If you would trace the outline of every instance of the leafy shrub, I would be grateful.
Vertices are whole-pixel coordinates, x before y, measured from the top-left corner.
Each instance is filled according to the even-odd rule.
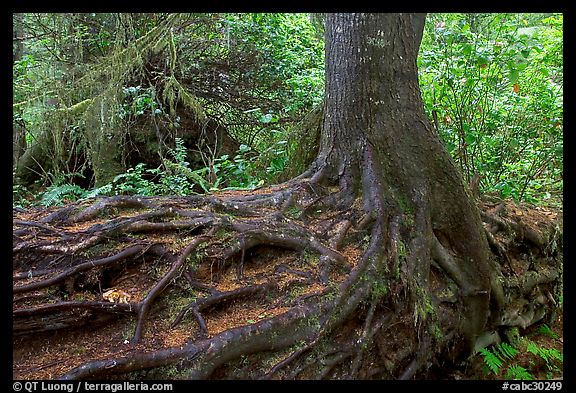
[[[244,188],[248,189],[257,187],[262,185],[263,181],[258,177],[256,168],[257,164],[257,159],[249,146],[242,144],[236,154],[232,159],[229,155],[224,155],[215,160],[214,167],[215,173],[218,179],[217,184],[222,184],[227,187],[236,188]]]
[[[527,14],[430,14],[418,62],[425,107],[447,148],[461,168],[469,182],[475,173],[483,175],[481,184],[483,192],[496,192],[503,197],[511,197],[517,201],[535,202],[550,199],[553,193],[560,196],[562,188],[563,122],[562,14],[555,14],[545,18],[541,15],[528,18]]]
[[[157,185],[152,181],[146,178],[147,175],[158,175],[158,169],[147,169],[145,163],[139,163],[133,168],[129,168],[126,173],[117,175],[113,180],[111,190],[116,195],[122,194],[150,196],[157,195],[158,189]]]
[[[18,184],[13,184],[13,196],[12,194],[13,202],[13,206],[23,208],[31,205],[32,203],[27,199],[32,195],[25,186]]]

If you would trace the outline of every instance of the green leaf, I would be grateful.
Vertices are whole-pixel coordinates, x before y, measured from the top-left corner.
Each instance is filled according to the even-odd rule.
[[[472,44],[468,43],[467,43],[462,46],[462,53],[467,56],[469,56],[471,54],[472,50]]]
[[[505,342],[502,343],[497,345],[497,348],[503,356],[509,359],[513,358],[518,352],[518,350],[509,344]]]
[[[508,75],[510,83],[514,84],[515,83],[518,81],[519,77],[519,70],[517,69],[512,69],[511,71],[510,69],[509,75]]]
[[[486,348],[482,348],[480,351],[483,356],[484,363],[485,363],[488,367],[495,375],[499,374],[500,370],[501,367],[503,363],[502,362],[495,353],[493,353],[490,349]]]
[[[529,371],[522,367],[518,365],[511,365],[507,370],[505,377],[506,379],[519,380],[532,380],[536,379],[534,377]]]
[[[479,56],[476,60],[476,64],[477,66],[481,66],[488,65],[489,63],[488,58],[485,56]]]
[[[262,123],[266,124],[272,122],[273,117],[272,114],[268,113],[268,114],[261,116],[259,120]]]

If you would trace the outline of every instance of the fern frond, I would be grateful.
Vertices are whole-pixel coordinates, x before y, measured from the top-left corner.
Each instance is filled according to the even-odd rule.
[[[74,184],[61,184],[63,185],[53,186],[49,187],[43,195],[41,200],[41,204],[46,207],[54,205],[61,205],[66,197],[70,199],[76,199],[84,194],[85,190],[79,186]]]
[[[95,196],[105,195],[109,194],[112,190],[112,184],[109,183],[105,185],[91,190],[90,190],[83,195],[81,199],[87,199],[97,197]]]
[[[511,365],[507,370],[505,376],[506,379],[521,380],[533,380],[535,379],[533,375],[527,370],[521,366],[517,365]]]
[[[503,363],[496,353],[492,352],[491,350],[486,348],[483,348],[479,351],[482,353],[484,362],[489,369],[496,375],[499,374],[501,368]]]
[[[552,348],[544,348],[539,346],[533,341],[528,342],[526,350],[531,353],[541,358],[548,363],[554,359],[563,362],[563,354],[559,350]]]
[[[512,359],[518,352],[516,348],[509,344],[505,342],[502,343],[497,345],[497,348],[504,357],[508,359]]]
[[[556,339],[558,338],[558,335],[552,331],[552,330],[547,324],[543,324],[538,328],[538,332],[551,338]]]

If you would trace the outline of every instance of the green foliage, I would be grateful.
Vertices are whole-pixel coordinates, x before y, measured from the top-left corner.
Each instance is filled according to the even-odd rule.
[[[484,192],[497,192],[503,197],[511,197],[518,201],[534,202],[550,199],[552,195],[561,196],[562,189],[563,123],[562,14],[556,14],[546,17],[531,16],[529,23],[526,14],[502,14],[430,14],[419,58],[420,79],[426,109],[449,151],[461,167],[468,181],[476,173],[483,175],[481,183]]]
[[[309,108],[322,101],[324,78],[324,63],[323,42],[316,36],[316,31],[307,14],[258,13],[256,14],[225,14],[222,22],[229,30],[229,40],[234,40],[242,42],[242,49],[256,52],[262,61],[262,67],[258,70],[257,79],[276,85],[276,90],[265,92],[272,98],[277,98],[286,103],[283,111],[292,112],[305,108]],[[230,51],[236,50],[230,46]]]
[[[485,371],[490,372],[497,376],[503,375],[505,379],[519,379],[523,380],[536,379],[535,375],[537,375],[539,364],[545,365],[547,372],[547,379],[562,372],[560,366],[563,362],[563,356],[562,352],[554,348],[546,348],[539,345],[526,337],[521,337],[515,345],[505,342],[495,344],[480,350],[483,361],[486,367]],[[558,337],[548,326],[544,324],[538,329],[538,333],[550,337]],[[527,361],[530,368],[528,369],[524,367]],[[524,360],[520,365],[520,358]]]
[[[558,336],[554,331],[553,333],[552,329],[546,324],[544,324],[540,326],[539,327],[537,331],[537,332],[544,335],[557,340]]]
[[[84,195],[85,192],[86,191],[79,186],[74,184],[63,184],[59,185],[54,185],[49,187],[43,194],[40,202],[42,206],[62,205],[66,200],[75,200]]]
[[[189,195],[196,192],[194,190],[194,185],[199,186],[205,193],[209,192],[209,181],[202,176],[208,169],[204,168],[194,171],[190,169],[190,165],[187,159],[187,151],[182,138],[175,138],[175,148],[168,150],[173,159],[172,161],[166,159],[162,161],[166,170],[160,173],[161,177],[160,181],[162,194],[182,195]]]
[[[304,143],[305,137],[296,132],[304,115],[323,101],[324,53],[320,15],[267,13],[224,13],[220,14],[50,14],[20,14],[25,29],[24,55],[13,66],[14,119],[26,126],[28,138],[32,141],[44,130],[53,130],[55,171],[78,171],[68,164],[85,155],[90,166],[99,159],[91,149],[104,143],[104,136],[119,142],[117,146],[130,146],[131,132],[140,127],[156,127],[157,133],[173,141],[185,124],[176,110],[192,112],[194,119],[219,118],[242,146],[237,153],[207,159],[203,168],[192,168],[178,139],[173,150],[159,152],[164,159],[154,169],[139,163],[104,186],[84,193],[83,197],[135,193],[143,195],[185,195],[230,187],[249,189],[286,179],[291,166],[309,151],[315,152],[315,137]],[[562,196],[563,146],[563,16],[559,14],[453,14],[429,14],[418,61],[425,108],[450,152],[468,180],[476,173],[481,174],[481,190],[522,201],[546,203]],[[80,190],[63,188],[48,195],[46,201],[80,197]],[[24,189],[14,188],[14,202],[25,204]],[[79,113],[67,113],[66,109],[87,101]],[[317,135],[316,129],[303,131],[308,135]],[[302,172],[302,165],[290,177]],[[51,182],[56,187],[66,184]]]
[[[527,370],[523,367],[518,365],[513,364],[508,367],[506,371],[505,377],[506,379],[517,380],[533,380],[535,379],[533,375]]]
[[[544,360],[549,368],[551,368],[554,361],[556,360],[563,363],[563,354],[556,349],[552,348],[544,348],[539,346],[535,343],[531,341],[527,342],[526,350],[531,353],[539,357]]]
[[[117,195],[138,195],[149,196],[157,194],[157,187],[155,183],[147,178],[148,175],[155,175],[158,173],[158,169],[147,169],[145,164],[139,163],[133,168],[129,168],[125,173],[117,175],[113,180],[111,190]]]
[[[153,111],[156,116],[163,112],[159,107],[161,105],[157,102],[155,90],[153,87],[146,88],[142,88],[142,86],[130,86],[122,89],[124,96],[124,102],[120,108],[120,112],[119,114],[120,118],[125,120],[138,117],[149,111]]]
[[[482,348],[480,351],[483,356],[484,362],[489,369],[496,375],[500,373],[501,368],[505,362],[514,358],[517,354],[518,350],[509,344],[505,342],[493,345],[489,348]]]
[[[490,370],[495,374],[499,374],[501,368],[503,364],[502,360],[499,357],[496,353],[487,348],[482,348],[480,351],[483,356],[483,359],[485,363],[489,370]]]
[[[88,190],[83,194],[82,199],[87,199],[92,198],[103,195],[109,195],[112,193],[113,187],[110,183],[103,186],[89,190]]]
[[[25,186],[18,184],[13,184],[13,206],[16,207],[23,208],[31,205],[33,203],[29,199],[32,195]]]

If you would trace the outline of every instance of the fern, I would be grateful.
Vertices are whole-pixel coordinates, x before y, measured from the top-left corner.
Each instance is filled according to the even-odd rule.
[[[511,365],[507,370],[505,376],[506,379],[519,380],[535,380],[534,376],[523,367],[518,365]]]
[[[505,361],[514,358],[518,352],[516,348],[509,344],[505,342],[490,346],[492,348],[484,348],[480,350],[484,358],[484,362],[489,369],[495,374],[499,374],[502,367]]]
[[[63,185],[53,186],[49,187],[44,193],[41,200],[41,204],[46,207],[54,205],[61,205],[64,201],[64,199],[68,199],[75,200],[84,195],[85,190],[79,186],[74,184],[61,184]]]
[[[502,367],[503,363],[502,361],[496,353],[487,348],[483,348],[479,351],[482,353],[484,362],[489,369],[496,375],[500,373],[500,368]]]
[[[167,170],[168,174],[163,174],[161,183],[173,193],[180,195],[188,195],[193,192],[190,187],[190,183],[199,185],[203,189],[205,193],[209,193],[209,186],[207,181],[203,177],[199,175],[199,170],[194,171],[180,163],[175,163],[168,160],[164,160],[164,164]]]
[[[171,194],[184,195],[188,195],[194,193],[192,186],[197,184],[205,193],[209,193],[210,186],[207,180],[202,176],[203,172],[207,172],[209,168],[204,168],[197,170],[191,170],[189,162],[187,160],[187,151],[183,139],[177,137],[175,140],[175,148],[169,150],[169,154],[173,157],[173,161],[164,158],[163,163],[166,171],[162,175],[161,182],[165,189]]]
[[[549,365],[553,360],[558,360],[559,362],[563,362],[563,354],[556,349],[552,348],[544,348],[539,346],[535,343],[531,341],[528,342],[526,350],[531,353],[541,358]]]
[[[538,329],[538,331],[539,333],[554,339],[558,339],[558,335],[552,331],[552,329],[546,324],[542,324]]]
[[[110,194],[113,188],[112,184],[109,183],[105,185],[88,191],[82,196],[82,199],[86,199],[95,197],[101,195],[106,195]]]
[[[496,345],[496,347],[504,357],[508,359],[512,359],[518,352],[516,348],[505,342]]]

